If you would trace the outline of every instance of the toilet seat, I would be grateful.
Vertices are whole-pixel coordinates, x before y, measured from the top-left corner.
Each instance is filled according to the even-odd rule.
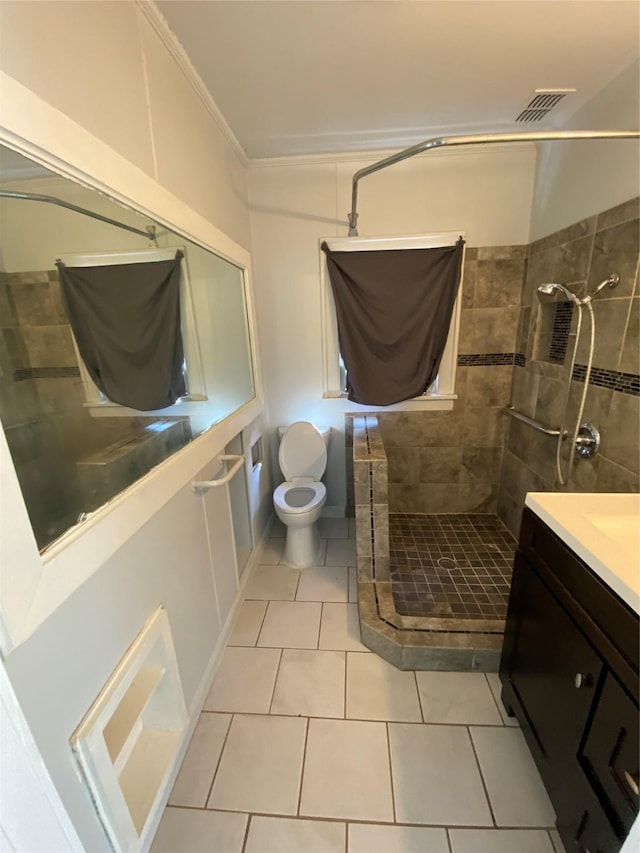
[[[327,462],[327,455],[325,442],[321,434],[313,424],[305,421],[299,421],[289,427],[281,440],[279,450],[279,461],[281,470],[287,481],[291,483],[300,478],[308,478],[314,481],[319,481],[324,473]]]
[[[276,487],[273,496],[274,503],[283,513],[294,515],[298,515],[309,512],[323,503],[326,497],[326,489],[323,483],[315,481],[307,481],[301,482],[285,482]],[[310,493],[309,498],[310,499],[298,506],[287,501],[287,494],[302,491],[307,489]],[[295,502],[297,502],[299,496],[296,496]]]

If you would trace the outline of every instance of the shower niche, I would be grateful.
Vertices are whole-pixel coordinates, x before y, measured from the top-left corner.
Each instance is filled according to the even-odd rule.
[[[568,302],[561,302],[543,303],[538,306],[535,331],[531,356],[533,360],[562,366],[565,362],[570,340],[575,331],[573,327],[574,321],[574,304]]]

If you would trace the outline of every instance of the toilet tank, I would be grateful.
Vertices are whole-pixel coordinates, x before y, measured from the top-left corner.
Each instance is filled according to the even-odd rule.
[[[323,438],[328,452],[331,434],[331,427],[319,428],[321,427],[316,427]],[[281,439],[289,427],[287,426],[280,426],[277,431],[278,433],[278,446]],[[328,464],[321,479],[324,483]],[[277,456],[278,447],[276,447],[276,460]],[[279,462],[278,464],[278,470],[279,468]]]

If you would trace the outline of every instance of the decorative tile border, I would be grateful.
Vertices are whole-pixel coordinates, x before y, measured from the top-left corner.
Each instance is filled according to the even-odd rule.
[[[481,353],[479,354],[466,354],[458,355],[457,360],[457,365],[470,367],[477,366],[511,365],[516,364],[523,367],[526,366],[526,359],[523,353]]]
[[[18,369],[13,372],[13,380],[16,382],[35,379],[72,378],[80,378],[80,369],[76,366],[68,367],[54,367],[32,368],[26,368]]]
[[[593,367],[591,372],[590,379],[590,384],[602,387],[610,388],[619,392],[636,396],[640,396],[640,375],[611,370],[607,370]],[[515,365],[521,367],[526,367],[526,356],[521,353],[490,353],[488,354],[463,354],[458,356],[457,365],[466,367],[504,365]],[[574,368],[572,379],[583,383],[586,375],[586,365],[576,364]],[[560,363],[564,361],[564,356],[556,358],[552,356],[556,352],[553,339],[550,350],[551,362]],[[565,332],[559,328],[556,335],[556,328],[554,323],[554,337],[559,348],[563,347],[559,337]]]
[[[640,375],[621,372],[593,367],[591,371],[589,384],[610,389],[635,396],[640,396]],[[572,379],[581,382],[585,381],[587,366],[583,364],[575,364]]]

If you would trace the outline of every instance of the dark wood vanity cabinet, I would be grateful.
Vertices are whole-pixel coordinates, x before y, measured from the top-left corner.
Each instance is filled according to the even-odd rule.
[[[500,671],[503,703],[518,719],[557,814],[557,827],[568,853],[617,853],[638,812],[639,719],[638,708],[638,616],[529,509],[525,509],[514,567]]]

